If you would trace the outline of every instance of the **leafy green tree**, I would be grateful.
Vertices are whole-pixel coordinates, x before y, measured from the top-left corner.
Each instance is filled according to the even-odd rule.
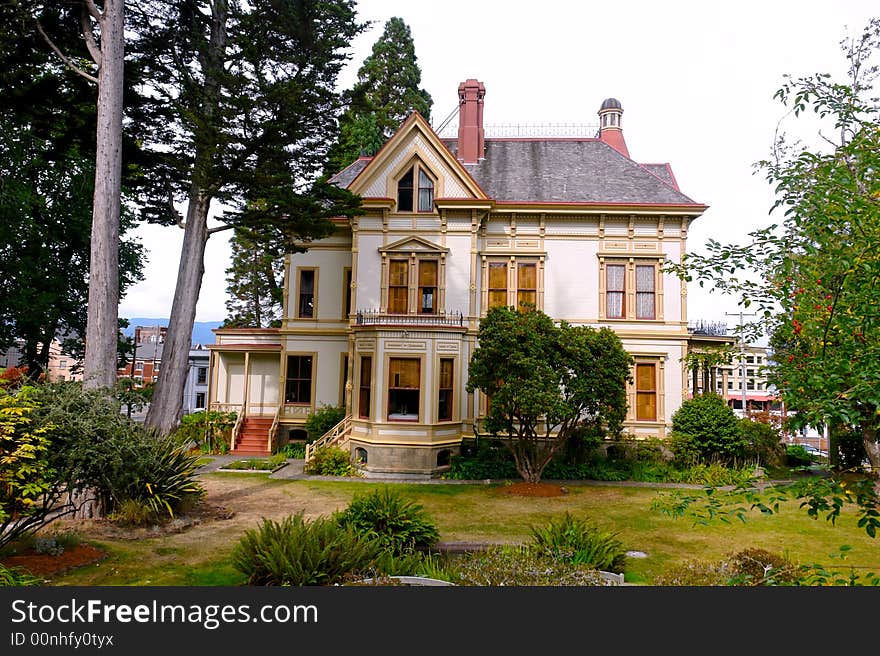
[[[479,390],[488,397],[488,412],[483,422],[483,430],[502,441],[512,451],[519,474],[528,482],[538,482],[545,467],[577,428],[587,428],[594,433],[618,436],[627,411],[626,384],[630,379],[632,360],[613,331],[583,326],[573,327],[563,321],[558,327],[550,317],[537,310],[515,310],[504,306],[489,309],[478,330],[478,346],[471,357],[467,391]]]
[[[343,169],[360,156],[375,154],[412,111],[417,111],[428,121],[433,101],[429,93],[421,87],[421,70],[418,64],[410,28],[400,17],[392,17],[386,23],[382,34],[373,46],[371,55],[366,58],[358,72],[357,81],[347,95],[347,108],[339,120],[340,135],[330,152],[327,171],[331,174]]]
[[[23,343],[24,362],[31,377],[35,378],[48,367],[51,343],[58,337],[66,340],[65,351],[72,355],[81,352],[86,331],[90,273],[92,208],[94,177],[93,157],[81,154],[75,144],[67,152],[58,152],[53,142],[33,136],[28,123],[14,122],[9,116],[0,116],[0,219],[0,349],[19,341]],[[118,294],[122,295],[131,284],[142,278],[142,246],[131,239],[123,238],[118,245]],[[129,232],[134,223],[130,214],[123,214],[121,233]]]
[[[35,425],[31,415],[34,409],[33,387],[24,387],[13,393],[0,384],[0,485],[0,530],[0,544],[4,543],[3,536],[8,528],[27,520],[39,510],[41,497],[51,488],[53,474],[49,460],[50,439],[46,436],[47,427]]]
[[[354,2],[347,0],[248,3],[241,0],[141,0],[138,12],[132,13],[130,50],[149,92],[149,101],[134,119],[142,131],[145,147],[158,161],[151,174],[152,187],[144,189],[141,199],[150,220],[184,227],[183,244],[160,376],[146,420],[148,425],[168,434],[179,421],[192,327],[203,275],[206,242],[212,233],[236,226],[244,227],[276,253],[301,252],[312,239],[324,237],[334,230],[330,218],[350,216],[359,211],[360,199],[342,189],[319,180],[329,146],[335,139],[341,101],[335,88],[337,76],[349,56],[346,51],[352,38],[364,28],[355,20]],[[230,209],[215,216],[222,224],[209,229],[208,217],[217,202]],[[186,204],[185,218],[178,215],[175,202]]]
[[[257,240],[251,239],[245,230],[235,230],[230,242],[231,246],[231,263],[227,271],[227,316],[223,327],[280,327],[283,306],[283,288],[284,266],[283,257],[278,257]]]
[[[751,233],[747,244],[726,246],[710,239],[706,255],[687,254],[679,271],[684,277],[710,283],[712,289],[740,296],[742,305],[758,308],[759,319],[751,328],[770,335],[773,357],[768,368],[768,378],[799,422],[813,425],[838,424],[858,429],[874,471],[880,470],[880,318],[877,313],[876,292],[880,277],[880,105],[873,89],[878,69],[872,62],[880,47],[880,19],[872,19],[859,37],[840,42],[849,65],[847,81],[835,81],[826,73],[797,78],[788,77],[775,95],[795,117],[811,112],[830,128],[834,138],[823,133],[820,147],[790,146],[781,136],[770,158],[759,165],[778,196],[771,210],[783,213],[779,222]]]

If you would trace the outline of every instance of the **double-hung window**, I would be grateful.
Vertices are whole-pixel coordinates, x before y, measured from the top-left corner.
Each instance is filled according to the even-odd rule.
[[[414,202],[418,212],[433,212],[434,182],[432,178],[420,164],[415,164],[402,175],[398,182],[397,189],[397,212],[414,212]]]
[[[389,263],[388,312],[391,314],[406,314],[408,310],[408,281],[409,263],[408,259],[392,259]]]
[[[310,405],[312,400],[312,355],[289,355],[287,359],[287,372],[285,390],[285,404]]]
[[[314,318],[315,294],[315,269],[299,269],[299,281],[297,311],[298,318]]]
[[[653,363],[637,363],[635,380],[636,386],[636,421],[657,421],[657,388],[656,375],[657,365]]]
[[[654,261],[640,261],[636,259],[635,263],[611,260],[603,263],[604,275],[604,318],[609,319],[638,320],[653,320],[658,318],[658,264]]]

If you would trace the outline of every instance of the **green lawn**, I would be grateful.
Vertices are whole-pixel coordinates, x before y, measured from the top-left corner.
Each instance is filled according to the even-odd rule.
[[[822,563],[828,566],[857,567],[859,572],[880,572],[880,544],[856,526],[854,512],[846,511],[836,524],[809,518],[795,500],[784,505],[776,515],[749,514],[745,522],[698,525],[686,518],[673,519],[651,508],[652,502],[669,489],[595,484],[568,484],[568,495],[553,497],[523,497],[505,494],[503,485],[443,484],[400,484],[391,484],[403,494],[421,504],[439,526],[443,542],[490,542],[521,543],[530,540],[531,529],[567,512],[616,532],[627,549],[646,553],[646,558],[629,558],[625,577],[628,582],[647,584],[670,567],[694,559],[713,561],[745,548],[763,548],[786,556],[799,563]],[[238,585],[243,577],[231,566],[230,553],[246,527],[231,522],[217,521],[195,526],[179,534],[139,540],[103,540],[97,543],[111,553],[101,564],[78,569],[50,580],[49,585]],[[267,511],[324,514],[346,505],[354,495],[375,483],[259,479],[238,475],[241,495],[251,499],[265,498]],[[832,557],[843,544],[851,547],[846,562]],[[260,517],[255,515],[250,525],[256,525]]]

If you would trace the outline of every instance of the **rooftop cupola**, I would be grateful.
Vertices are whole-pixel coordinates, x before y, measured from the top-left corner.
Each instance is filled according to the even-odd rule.
[[[625,156],[629,158],[628,150],[624,139],[621,125],[621,121],[623,110],[620,101],[614,98],[607,98],[601,105],[598,113],[600,125],[599,134],[600,140],[606,143]]]

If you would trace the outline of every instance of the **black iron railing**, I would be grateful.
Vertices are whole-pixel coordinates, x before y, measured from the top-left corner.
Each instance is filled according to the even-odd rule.
[[[436,314],[395,314],[385,313],[375,310],[361,310],[356,313],[356,325],[395,325],[418,326],[464,326],[464,318],[461,312],[451,312]]]

